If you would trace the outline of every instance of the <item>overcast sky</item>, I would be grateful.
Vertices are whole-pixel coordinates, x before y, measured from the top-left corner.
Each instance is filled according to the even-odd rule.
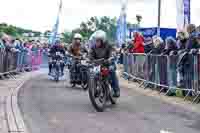
[[[42,31],[51,30],[55,22],[56,17],[59,3],[59,0],[0,0],[0,23],[4,22],[25,28]],[[109,16],[114,17],[114,16],[118,17],[120,13],[120,0],[63,0],[63,11],[62,11],[60,27],[59,31],[70,30],[76,27],[83,21],[92,16]],[[157,0],[128,0],[129,4],[128,5],[128,9],[127,13],[128,21],[135,22],[135,15],[140,14],[143,16],[142,25],[144,27],[156,26],[157,22]],[[176,0],[162,0],[162,8],[161,27],[176,27]],[[192,22],[200,26],[200,0],[192,0]]]

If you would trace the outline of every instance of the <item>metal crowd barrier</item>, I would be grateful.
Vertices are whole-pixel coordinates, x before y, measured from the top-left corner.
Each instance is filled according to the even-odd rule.
[[[172,55],[168,56],[164,55],[159,55],[135,54],[127,53],[129,54],[124,54],[124,63],[123,61],[124,69],[124,76],[128,79],[138,80],[142,82],[140,86],[144,86],[145,88],[150,85],[150,86],[153,85],[153,89],[160,87],[159,88],[160,93],[164,91],[165,91],[165,95],[169,94],[169,92],[174,92],[177,90],[182,90],[186,93],[184,99],[184,100],[191,94],[195,96],[193,100],[194,103],[199,97],[200,95],[200,55],[196,54],[190,54],[186,55],[187,59],[184,63],[180,65],[180,61],[179,63],[181,57],[177,55]],[[179,84],[182,79],[182,86],[179,86]]]
[[[42,62],[42,50],[32,51],[28,50],[14,51],[13,52],[11,51],[8,52],[3,49],[0,49],[0,76],[7,74],[9,74],[15,72],[20,72],[26,70],[34,70],[39,69],[40,65]]]

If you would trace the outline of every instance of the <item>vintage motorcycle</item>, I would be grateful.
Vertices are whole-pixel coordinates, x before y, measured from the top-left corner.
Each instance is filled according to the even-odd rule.
[[[70,81],[71,87],[75,87],[77,85],[81,86],[84,90],[87,90],[88,86],[88,65],[86,61],[86,58],[84,57],[79,57],[71,56],[71,63],[72,64],[68,65],[70,76]]]
[[[64,58],[63,54],[59,53],[61,52],[56,52],[55,56],[54,57],[51,62],[52,64],[52,71],[50,75],[51,76],[54,78],[54,81],[59,82],[59,78],[62,76],[63,76],[61,72],[61,65],[63,65],[64,61],[63,60],[63,56]]]
[[[105,108],[106,103],[110,101],[112,104],[116,104],[117,100],[117,98],[113,97],[114,93],[114,91],[112,87],[111,88],[110,72],[114,70],[115,69],[113,65],[107,65],[114,60],[113,56],[112,58],[108,59],[109,60],[102,59],[91,61],[88,62],[90,63],[89,70],[89,86],[88,84],[89,96],[90,100],[95,109],[99,112],[103,112]]]

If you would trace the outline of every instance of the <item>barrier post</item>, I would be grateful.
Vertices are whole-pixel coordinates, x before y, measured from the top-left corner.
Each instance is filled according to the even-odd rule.
[[[197,55],[193,55],[193,62],[194,60],[193,69],[193,84],[192,88],[194,93],[195,93],[196,97],[194,98],[193,103],[199,98],[200,94],[198,92],[198,86],[199,88],[198,83],[198,56]]]

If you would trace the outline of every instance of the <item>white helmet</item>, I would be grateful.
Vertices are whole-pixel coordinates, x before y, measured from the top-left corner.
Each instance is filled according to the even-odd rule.
[[[104,43],[106,40],[106,33],[104,31],[100,30],[99,30],[95,32],[93,37],[95,38],[93,39],[99,39],[103,41]]]
[[[74,39],[78,39],[82,40],[82,35],[78,33],[77,32],[74,36]]]

